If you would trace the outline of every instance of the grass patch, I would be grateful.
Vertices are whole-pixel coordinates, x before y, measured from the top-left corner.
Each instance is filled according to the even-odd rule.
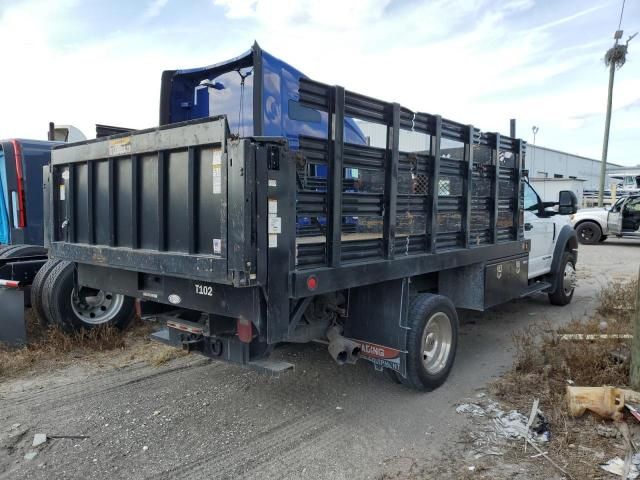
[[[174,359],[189,355],[188,351],[154,342],[148,342],[141,345],[130,355],[130,360],[141,360],[155,367],[158,367]]]

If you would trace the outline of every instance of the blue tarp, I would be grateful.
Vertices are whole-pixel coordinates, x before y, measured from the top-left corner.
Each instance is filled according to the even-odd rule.
[[[0,149],[0,244],[8,244],[10,241],[10,232],[8,212],[8,194],[6,173],[4,152]]]

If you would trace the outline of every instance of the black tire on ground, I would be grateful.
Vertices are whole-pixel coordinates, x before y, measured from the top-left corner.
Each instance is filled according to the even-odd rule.
[[[413,388],[424,391],[430,391],[442,385],[447,378],[453,365],[457,348],[458,336],[458,316],[454,305],[448,298],[438,295],[423,293],[415,296],[412,300],[409,308],[408,321],[410,329],[408,333],[407,344],[407,377],[398,376],[402,383]]]
[[[41,325],[45,326],[51,321],[44,309],[42,301],[43,301],[43,286],[46,279],[55,267],[59,264],[61,260],[55,259],[50,259],[42,266],[34,278],[31,288],[31,306],[39,320]]]
[[[586,221],[579,224],[576,228],[577,237],[579,242],[583,244],[594,244],[598,243],[602,235],[602,231],[600,227],[596,222]]]
[[[575,270],[576,258],[574,254],[564,250],[558,271],[555,273],[556,277],[556,286],[555,291],[548,294],[549,298],[551,304],[562,306],[569,304],[571,302],[574,292],[573,280],[571,276],[575,275]]]
[[[609,236],[603,235],[602,235],[599,240],[599,243],[601,243],[605,241],[608,237]]]
[[[31,245],[13,245],[3,249],[0,252],[0,258],[5,259],[13,258],[17,258],[27,256],[46,255],[47,251],[44,247]]]
[[[108,325],[121,329],[125,329],[135,317],[135,303],[133,298],[118,294],[81,287],[79,292],[74,291],[74,278],[75,264],[62,260],[51,272],[46,279],[42,291],[42,306],[50,321],[68,332]]]

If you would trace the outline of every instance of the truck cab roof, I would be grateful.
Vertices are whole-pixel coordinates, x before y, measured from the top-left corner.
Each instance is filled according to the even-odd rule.
[[[300,135],[326,138],[328,114],[299,104],[299,80],[306,77],[302,72],[263,50],[255,43],[252,48],[237,57],[205,67],[165,71],[162,75],[160,110],[160,125],[226,114],[231,132],[240,136],[277,136],[287,138],[291,148],[298,149]],[[366,137],[352,118],[345,118],[345,141],[356,144],[367,144]]]

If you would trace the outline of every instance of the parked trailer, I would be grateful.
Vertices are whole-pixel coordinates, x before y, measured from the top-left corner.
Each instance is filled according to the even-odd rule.
[[[228,118],[238,118],[237,113],[181,122],[109,138],[62,146],[54,150],[50,180],[49,248],[53,257],[76,263],[75,287],[101,289],[144,300],[144,305],[152,304],[167,327],[155,335],[155,339],[218,359],[265,370],[282,371],[291,365],[268,359],[274,344],[327,339],[329,352],[340,365],[364,358],[399,381],[419,389],[432,389],[446,381],[457,349],[458,323],[456,308],[480,310],[538,291],[548,292],[552,303],[568,304],[573,296],[577,255],[575,234],[562,218],[549,211],[528,184],[524,200],[521,187],[525,142],[423,113],[290,74],[280,65],[283,77],[295,78],[297,106],[319,114],[320,123],[292,137],[286,120],[273,115],[285,100],[265,94],[274,84],[273,72],[264,66],[274,60],[255,46],[251,52],[226,64],[188,72],[190,87],[174,79],[186,98],[194,98],[202,85],[217,90],[226,88],[215,81],[217,75],[252,67],[252,117],[250,137],[231,133]],[[389,133],[385,149],[345,140],[353,118],[382,124]],[[429,150],[407,153],[399,149],[401,130],[428,135]],[[564,191],[559,201],[561,214],[575,211],[576,197]],[[299,225],[307,218],[317,218],[318,234],[310,236]],[[524,235],[525,218],[528,232],[535,231],[538,256],[530,259],[532,244]],[[323,186],[307,180],[323,168],[326,173]],[[356,172],[357,189],[344,185],[349,170]],[[344,231],[345,218],[355,219],[353,230]],[[187,112],[190,102],[174,102],[174,107]],[[281,136],[263,136],[268,124]],[[163,89],[163,98],[176,98],[170,87]],[[167,116],[168,100],[160,111]],[[240,134],[242,121],[232,128]]]
[[[102,308],[113,304],[102,294],[93,292],[91,303],[81,302],[77,296],[56,293],[61,274],[49,280],[47,304],[43,306],[43,290],[50,273],[57,267],[68,275],[73,275],[74,267],[69,261],[63,263],[59,260],[48,261],[47,251],[44,245],[44,224],[43,167],[48,170],[51,157],[51,148],[63,142],[19,139],[0,140],[0,304],[3,310],[0,320],[0,343],[17,346],[24,345],[27,341],[25,317],[25,308],[32,307],[42,324],[50,323],[49,306],[73,305],[71,314],[62,319],[60,326],[64,329],[89,328],[112,319]],[[115,127],[101,126],[98,132],[112,133]],[[115,302],[114,306],[125,307],[127,302]],[[61,134],[70,127],[57,129]],[[129,311],[133,315],[133,306]]]

